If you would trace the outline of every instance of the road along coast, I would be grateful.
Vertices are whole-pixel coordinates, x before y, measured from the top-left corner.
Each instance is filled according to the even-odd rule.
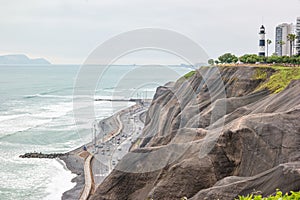
[[[64,193],[62,199],[68,200],[79,199],[88,199],[89,196],[94,193],[95,189],[115,167],[117,163],[129,150],[133,142],[137,139],[143,128],[145,113],[151,101],[152,100],[139,101],[134,105],[118,112],[112,116],[97,123],[97,131],[94,140],[89,143],[82,146],[59,157],[66,163],[67,168],[77,175],[71,182],[76,182],[76,186],[70,190]],[[86,152],[84,149],[86,146]]]

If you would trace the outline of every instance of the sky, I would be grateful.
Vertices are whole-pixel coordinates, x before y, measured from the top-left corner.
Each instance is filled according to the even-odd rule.
[[[258,31],[262,23],[266,26],[267,37],[274,41],[274,34],[276,25],[285,22],[295,24],[296,18],[300,16],[300,0],[170,0],[48,0],[0,0],[0,55],[9,54],[25,54],[32,58],[41,57],[48,59],[53,64],[82,64],[91,52],[102,43],[116,35],[139,28],[161,28],[176,31],[188,37],[199,44],[211,58],[216,58],[223,53],[230,52],[239,56],[248,53],[258,53]],[[129,56],[120,60],[125,64],[157,59],[157,62],[169,62],[175,64],[181,61],[173,56],[167,56],[162,53],[148,53]],[[274,42],[270,48],[270,53],[274,53]]]

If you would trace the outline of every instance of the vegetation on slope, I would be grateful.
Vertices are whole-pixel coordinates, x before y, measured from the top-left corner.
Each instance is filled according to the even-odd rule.
[[[191,71],[184,75],[184,78],[187,79],[188,79],[193,76],[196,72],[195,70],[193,71]]]
[[[255,73],[253,77],[254,80],[266,80],[268,77],[267,68],[256,68]]]
[[[194,69],[193,71],[191,71],[186,74],[177,80],[178,83],[182,83],[186,80],[190,79],[196,72]]]
[[[300,79],[300,67],[288,67],[276,66],[272,66],[271,68],[276,70],[276,72],[272,75],[264,82],[257,88],[257,90],[266,89],[274,93],[278,93],[285,89],[290,83],[292,80],[296,80]],[[267,72],[262,69],[258,69],[256,72],[256,76],[255,79],[266,79],[267,73]]]
[[[256,90],[260,90],[267,89],[271,92],[274,93],[278,93],[282,91],[289,85],[292,80],[296,80],[300,79],[300,67],[295,67],[277,66],[259,65],[261,66],[257,66],[255,70],[256,70],[254,76],[253,74],[253,79],[256,80],[262,80],[262,84],[259,85]],[[192,77],[196,72],[195,70],[189,72],[179,79],[179,81],[183,82],[183,81]],[[276,70],[275,71],[269,78],[268,75],[268,71],[270,74],[270,69]],[[221,66],[224,67],[226,66]]]
[[[283,195],[283,193],[279,190],[277,190],[275,195],[273,196],[266,197],[262,197],[262,195],[253,195],[253,194],[246,196],[239,196],[239,199],[237,200],[300,200],[300,192],[295,192],[291,191],[290,194],[287,193]]]

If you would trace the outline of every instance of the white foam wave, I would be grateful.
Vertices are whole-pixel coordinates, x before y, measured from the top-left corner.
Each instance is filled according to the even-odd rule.
[[[71,171],[67,170],[67,169],[64,162],[60,160],[51,160],[54,161],[50,164],[53,166],[53,171],[55,172],[51,178],[51,180],[47,187],[46,191],[48,195],[43,199],[46,200],[57,200],[61,199],[62,195],[65,191],[69,190],[75,186],[75,183],[72,183],[71,181],[76,175],[71,173]]]
[[[54,105],[50,105],[41,107],[36,110],[25,108],[21,111],[25,113],[27,113],[26,112],[31,114],[26,114],[12,115],[2,116],[2,118],[0,118],[1,123],[0,124],[0,137],[3,136],[13,134],[13,133],[25,131],[42,125],[51,122],[54,118],[58,118],[63,116],[65,115],[72,110],[72,102],[65,102]]]
[[[26,115],[28,114],[20,114],[18,115],[14,114],[16,115],[13,114],[11,115],[4,115],[0,116],[0,122],[12,119],[25,116]]]
[[[33,98],[37,97],[42,98],[57,98],[70,99],[74,97],[70,95],[48,95],[44,94],[46,95],[40,94],[35,94],[33,95],[26,95],[25,98]]]

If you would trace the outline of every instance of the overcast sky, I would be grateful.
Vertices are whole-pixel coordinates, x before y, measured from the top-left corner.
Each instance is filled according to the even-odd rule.
[[[262,17],[267,30],[267,37],[274,41],[275,25],[284,22],[295,23],[298,16],[300,17],[300,0],[180,0],[153,0],[149,1],[141,0],[16,0],[0,0],[0,54],[23,53],[31,57],[43,57],[55,64],[81,64],[98,45],[115,35],[138,28],[150,27],[170,29],[181,33],[189,37],[203,47],[211,58],[215,58],[226,52],[230,52],[240,55],[246,53],[257,53],[258,47],[258,31],[262,21]],[[269,53],[274,53],[273,44]]]

